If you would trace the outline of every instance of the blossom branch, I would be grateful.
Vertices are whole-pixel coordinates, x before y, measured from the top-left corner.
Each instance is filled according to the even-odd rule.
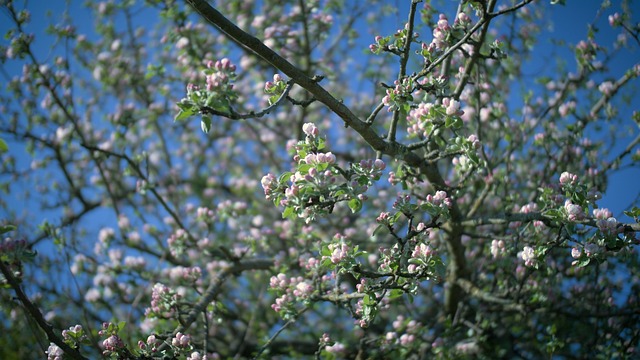
[[[289,99],[288,95],[294,84],[293,82],[289,82],[283,92],[277,100],[277,101],[268,107],[258,112],[251,111],[245,114],[237,113],[231,106],[229,112],[225,112],[217,110],[208,106],[204,106],[200,107],[200,112],[205,114],[209,114],[223,117],[228,118],[232,120],[237,120],[255,118],[260,118],[268,114],[281,104],[285,99]]]
[[[230,276],[239,274],[244,271],[249,270],[267,270],[273,266],[273,259],[251,259],[247,260],[239,261],[221,271],[210,283],[203,296],[193,307],[190,311],[186,319],[182,321],[180,326],[177,327],[173,333],[174,337],[178,332],[183,332],[191,326],[210,303],[220,295],[220,290],[222,286]],[[164,342],[159,348],[159,351],[165,350],[169,343]]]
[[[407,33],[400,58],[400,70],[398,76],[398,81],[401,81],[406,75],[406,70],[413,38],[414,20],[418,1],[412,0],[410,8],[407,26]],[[402,111],[399,109],[394,112],[387,136],[387,140],[393,142],[396,138],[397,125]]]

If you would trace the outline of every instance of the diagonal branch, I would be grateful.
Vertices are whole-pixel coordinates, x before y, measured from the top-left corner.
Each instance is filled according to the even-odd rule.
[[[46,333],[48,340],[55,344],[63,350],[65,355],[72,359],[87,359],[79,353],[78,350],[71,347],[66,343],[57,335],[53,331],[53,327],[47,323],[39,309],[30,300],[22,290],[18,281],[13,274],[12,270],[6,266],[4,262],[0,260],[0,271],[4,276],[9,284],[15,292],[17,297],[31,317],[35,320],[39,327]]]
[[[248,51],[256,54],[289,77],[294,82],[310,93],[319,101],[324,104],[344,121],[345,126],[353,128],[373,149],[393,158],[399,158],[425,175],[434,188],[446,190],[449,188],[446,184],[436,164],[427,163],[421,156],[409,150],[406,146],[393,141],[388,141],[378,135],[369,123],[358,118],[350,109],[319,85],[316,77],[311,78],[298,68],[266,46],[260,40],[240,29],[204,0],[184,0],[207,21],[240,46]],[[462,214],[455,201],[450,210],[452,222],[445,230],[449,233],[447,240],[447,249],[450,255],[449,267],[450,295],[446,296],[447,307],[450,314],[455,313],[455,308],[463,295],[461,290],[455,281],[458,277],[467,277],[466,261],[464,254],[465,249],[461,242],[462,230],[458,223],[462,220]]]

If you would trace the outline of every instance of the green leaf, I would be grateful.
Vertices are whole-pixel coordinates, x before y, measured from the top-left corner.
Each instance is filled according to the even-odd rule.
[[[209,116],[203,115],[202,118],[201,123],[201,127],[202,131],[207,135],[211,128],[211,119]]]
[[[181,121],[187,119],[197,113],[190,108],[188,109],[181,109],[176,116],[174,120],[175,121]]]
[[[584,267],[590,264],[591,258],[585,257],[581,259],[578,262],[577,266],[580,267]]]
[[[631,210],[625,211],[624,210],[624,214],[630,217],[636,218],[640,217],[640,208],[639,208],[636,206],[634,206]]]
[[[298,167],[298,171],[303,175],[308,173],[309,169],[310,169],[314,166],[313,165],[307,164],[300,164]]]
[[[290,206],[287,206],[283,212],[282,217],[285,218],[293,217],[294,213],[294,208]]]
[[[375,236],[383,230],[387,228],[385,227],[387,226],[380,224],[374,230],[372,234],[372,236]]]
[[[290,179],[293,174],[290,172],[284,172],[278,179],[278,181],[280,184],[285,183]]]
[[[8,146],[6,142],[2,139],[0,137],[0,154],[8,151]]]
[[[352,213],[355,213],[361,210],[362,206],[362,202],[358,199],[356,198],[352,198],[348,203],[349,208],[351,209]]]
[[[3,225],[5,226],[0,226],[0,234],[3,234],[12,231],[16,230],[16,227],[13,225]]]
[[[364,296],[363,300],[363,304],[366,305],[373,305],[375,304],[375,300],[368,294]]]
[[[388,295],[389,300],[392,300],[403,296],[404,292],[399,289],[394,289],[390,291]]]

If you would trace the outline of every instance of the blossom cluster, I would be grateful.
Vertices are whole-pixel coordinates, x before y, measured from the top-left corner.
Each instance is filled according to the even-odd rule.
[[[436,255],[435,249],[428,245],[423,243],[419,243],[415,245],[415,246],[408,261],[407,271],[410,273],[422,273],[431,271],[435,265],[434,258],[436,262],[441,259]]]
[[[236,70],[236,65],[232,64],[228,58],[224,58],[215,62],[211,61],[207,61],[207,68],[204,72],[206,76],[206,90],[210,92],[227,93],[233,89],[233,83],[231,82],[236,76],[235,72]]]
[[[167,286],[157,282],[152,289],[151,307],[145,310],[145,315],[148,317],[170,318],[176,314],[178,302],[181,296]]]
[[[290,277],[283,273],[279,273],[279,274],[270,278],[270,290],[279,295],[271,306],[273,310],[281,314],[285,318],[296,313],[295,303],[298,301],[304,301],[309,299],[314,292],[314,286],[310,281],[301,276],[294,277]]]
[[[382,100],[383,104],[387,107],[389,112],[396,111],[402,109],[407,113],[410,108],[410,103],[413,99],[412,93],[414,89],[414,84],[411,77],[406,77],[401,80],[394,80],[394,87],[386,89],[386,94]]]
[[[314,123],[305,123],[302,128],[306,138],[291,146],[295,167],[292,172],[286,172],[278,177],[270,173],[261,178],[261,184],[266,198],[273,201],[276,206],[284,206],[283,218],[295,217],[302,218],[308,223],[320,215],[324,215],[332,212],[335,205],[345,201],[352,212],[359,212],[367,198],[364,194],[375,181],[379,180],[386,165],[382,160],[363,160],[350,166],[349,170],[344,170],[338,165],[336,156],[331,152],[324,152],[325,142],[323,138],[319,136],[319,131]]]
[[[524,261],[526,267],[533,267],[536,265],[537,261],[537,257],[534,248],[530,246],[524,246],[523,250],[522,251],[518,253],[518,257]]]
[[[270,95],[269,100],[268,98],[269,105],[274,105],[280,97],[284,91],[286,87],[286,83],[280,74],[274,74],[273,81],[267,81],[264,86],[264,90],[266,94]]]
[[[407,40],[407,36],[409,35],[409,24],[405,24],[404,29],[398,29],[393,35],[384,37],[379,35],[375,36],[375,43],[369,45],[369,50],[375,54],[379,54],[384,51],[389,52],[396,54],[400,54]],[[414,32],[411,36],[411,40],[418,38],[419,34]]]
[[[205,87],[203,88],[196,84],[190,83],[186,87],[187,92],[186,97],[179,101],[177,104],[179,111],[175,118],[175,122],[187,119],[192,116],[198,114],[202,114],[201,127],[204,133],[208,133],[211,127],[211,119],[210,115],[211,111],[229,112],[231,108],[231,104],[238,96],[233,83],[236,77],[236,65],[232,63],[229,59],[225,58],[220,60],[207,62],[207,67],[203,72],[205,76]]]
[[[82,326],[80,325],[74,325],[69,328],[62,331],[62,335],[63,341],[72,347],[76,348],[81,343],[89,339],[87,335],[86,335]]]
[[[128,352],[125,345],[123,341],[117,333],[124,327],[125,323],[121,322],[117,324],[110,322],[103,322],[101,329],[97,334],[104,339],[101,344],[103,348],[103,355],[111,357],[113,356],[126,355],[122,352]]]
[[[407,131],[410,135],[421,138],[429,138],[433,134],[434,130],[443,126],[457,128],[462,126],[461,116],[465,113],[461,109],[461,103],[457,100],[449,98],[444,98],[441,104],[436,104],[425,102],[420,103],[417,107],[410,110],[407,116]]]

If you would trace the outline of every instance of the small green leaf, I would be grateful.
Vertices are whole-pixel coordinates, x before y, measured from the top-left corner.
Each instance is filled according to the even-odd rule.
[[[288,181],[290,181],[289,180],[293,174],[290,172],[285,172],[279,177],[278,182],[280,183],[284,183]]]
[[[405,293],[399,289],[394,289],[390,291],[388,295],[389,300],[392,300],[401,297]]]
[[[366,305],[371,305],[375,304],[375,300],[373,300],[369,294],[368,294],[364,296],[363,300],[363,304]]]
[[[0,137],[0,154],[8,151],[8,146],[6,142],[2,139]]]
[[[294,208],[290,206],[287,206],[283,212],[282,217],[284,218],[288,218],[293,216],[294,214]]]
[[[201,127],[202,131],[207,135],[211,128],[211,119],[209,116],[203,115],[202,118],[201,123]]]
[[[0,234],[3,234],[12,231],[13,231],[17,228],[13,225],[3,225],[5,226],[0,226]]]
[[[362,206],[362,202],[358,199],[356,198],[352,198],[348,203],[349,208],[351,209],[352,213],[355,213],[361,210]]]
[[[374,230],[372,234],[372,237],[376,236],[378,234],[383,230],[387,228],[385,227],[387,226],[380,224]]]
[[[590,264],[591,258],[585,257],[581,259],[578,262],[577,266],[580,267],[585,267]]]
[[[183,109],[179,111],[174,120],[175,121],[181,121],[187,119],[195,114],[195,112],[191,109]]]
[[[626,211],[624,211],[624,214],[630,217],[636,218],[640,217],[640,208],[639,208],[635,206],[630,210]]]

